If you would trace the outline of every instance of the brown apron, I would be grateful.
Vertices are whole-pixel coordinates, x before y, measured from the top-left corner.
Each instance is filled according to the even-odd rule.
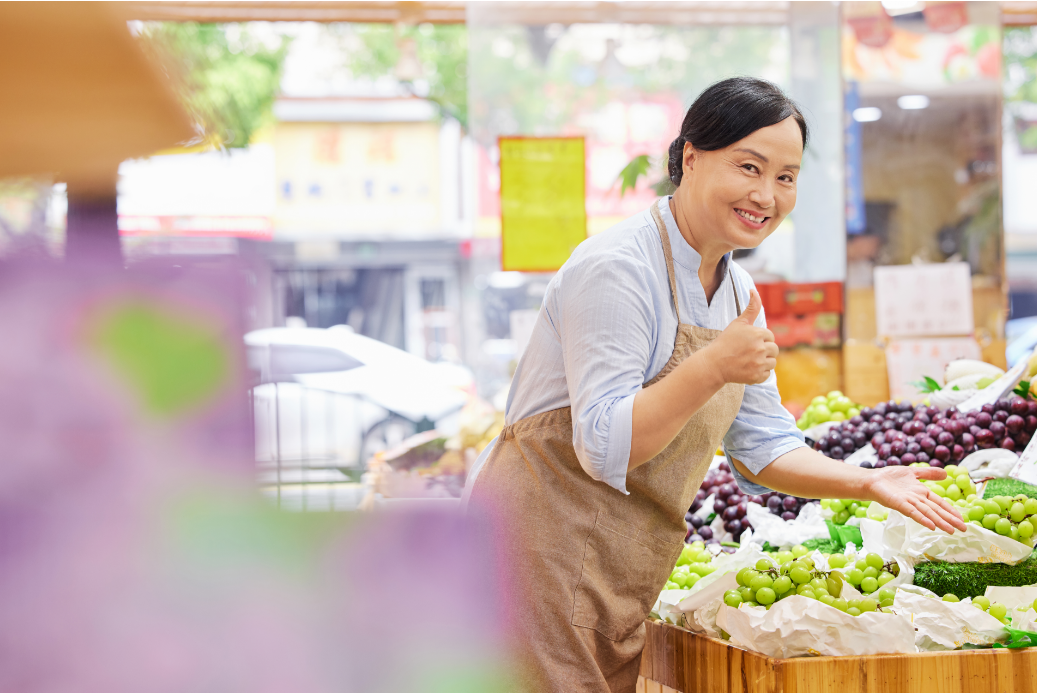
[[[687,531],[685,515],[717,449],[740,408],[744,386],[728,383],[690,419],[665,451],[627,474],[627,495],[588,476],[575,455],[570,407],[537,414],[505,427],[472,489],[472,503],[491,504],[509,528],[508,566],[519,591],[515,612],[522,637],[524,691],[634,693],[645,639],[644,622],[678,558]],[[672,357],[647,386],[668,375],[682,361],[714,340],[721,332],[680,322],[673,258],[665,224],[655,204],[651,210],[660,234],[678,326]],[[738,314],[742,311],[735,291]]]

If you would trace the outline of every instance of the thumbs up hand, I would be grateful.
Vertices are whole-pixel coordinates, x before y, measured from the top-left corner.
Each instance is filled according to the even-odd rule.
[[[737,318],[707,347],[703,350],[713,362],[714,366],[721,375],[725,383],[756,384],[764,382],[775,368],[778,351],[773,335],[768,329],[756,327],[754,323],[762,310],[762,302],[755,288],[751,293],[750,301],[741,315]]]

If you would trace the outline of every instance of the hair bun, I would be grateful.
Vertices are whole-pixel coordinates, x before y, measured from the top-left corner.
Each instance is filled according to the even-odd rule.
[[[668,172],[670,180],[675,186],[679,186],[683,175],[683,158],[684,140],[682,136],[678,136],[671,144],[668,151]]]

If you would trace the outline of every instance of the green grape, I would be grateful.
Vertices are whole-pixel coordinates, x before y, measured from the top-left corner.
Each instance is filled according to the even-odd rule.
[[[952,464],[945,467],[944,466],[944,470],[947,475],[952,478],[958,476],[961,471],[960,467],[956,465]]]
[[[755,591],[765,588],[770,588],[773,584],[773,579],[767,575],[759,574],[753,578],[749,586]]]
[[[984,509],[978,505],[973,505],[969,510],[967,515],[969,520],[978,522],[983,520],[985,513]]]
[[[852,502],[845,508],[845,512],[846,512],[850,515],[855,515],[857,510],[860,509],[860,504],[856,502]]]
[[[789,563],[794,559],[794,555],[789,551],[781,551],[774,555],[780,565],[784,565]]]
[[[992,514],[999,515],[1001,511],[1000,507],[997,503],[990,499],[981,499],[976,502],[983,507],[986,514]]]
[[[741,585],[748,586],[753,578],[759,573],[751,568],[747,567],[740,570],[736,576],[736,581]]]
[[[986,514],[982,520],[982,526],[987,529],[992,530],[995,528],[997,522],[1001,519],[999,515],[993,514]]]
[[[855,517],[863,519],[867,517],[867,508],[858,508],[855,513]]]
[[[748,601],[752,598],[752,591],[748,586],[744,586],[740,588],[739,587],[738,591],[742,598],[743,602]]]
[[[946,491],[946,497],[953,501],[961,500],[962,496],[962,492],[957,485],[951,485]]]
[[[694,573],[686,577],[685,582],[686,588],[691,588],[701,579],[700,575]]]
[[[792,590],[792,580],[787,576],[782,576],[774,580],[772,587],[778,596]]]
[[[860,608],[861,600],[857,599],[852,599],[848,601],[848,607],[858,608],[859,609]]]
[[[877,569],[881,569],[884,563],[884,562],[880,555],[873,553],[869,553],[866,557],[866,561],[868,566],[873,567]]]
[[[827,590],[832,596],[837,597],[841,595],[843,581],[839,572],[834,572],[830,573],[826,581],[827,585]]]
[[[995,530],[998,534],[1003,535],[1010,535],[1011,524],[1010,520],[1006,518],[999,518],[995,524]]]
[[[880,573],[880,569],[873,566],[869,566],[868,568],[863,571],[864,578],[877,578]]]
[[[843,612],[847,611],[848,605],[847,600],[840,598],[836,598],[831,605]]]
[[[825,578],[818,577],[812,579],[809,584],[814,589],[823,588],[827,588],[827,582]]]
[[[872,577],[867,577],[862,580],[861,585],[861,590],[866,593],[872,593],[876,591],[879,587],[877,579]]]
[[[883,599],[885,600],[880,600],[879,605],[881,607],[889,607],[893,606],[894,602],[894,599]]]
[[[775,601],[776,597],[774,590],[768,587],[760,588],[756,593],[756,600],[759,604],[766,605],[770,605]]]
[[[814,587],[813,590],[815,594],[815,597],[819,599],[823,596],[831,596],[829,590],[825,587]]]
[[[934,494],[940,497],[946,497],[947,493],[946,489],[939,485],[933,485],[929,488]]]
[[[801,566],[797,566],[791,570],[790,575],[792,581],[798,585],[802,585],[808,583],[811,579],[809,571]]]
[[[884,570],[880,574],[877,579],[880,588],[896,578],[889,572]]]
[[[832,606],[835,601],[835,598],[828,594],[823,594],[817,600],[827,605]]]
[[[1009,529],[1009,537],[1014,540],[1018,541],[1020,537],[1020,533],[1017,527],[1013,525]]]
[[[878,596],[880,601],[893,600],[895,597],[895,590],[886,588],[879,590]]]
[[[664,587],[665,591],[666,590],[680,589],[680,585],[676,583],[671,581],[667,581]]]
[[[1027,515],[1032,515],[1037,514],[1037,499],[1031,498],[1027,498],[1024,502],[1024,510]]]
[[[843,501],[838,499],[830,500],[829,508],[835,513],[839,513],[845,509],[845,505]]]
[[[846,510],[842,510],[834,515],[833,522],[840,525],[845,524],[848,520],[851,514]]]
[[[1029,539],[1034,533],[1034,528],[1032,523],[1028,520],[1021,521],[1017,527],[1019,536],[1023,539]]]
[[[854,567],[862,572],[869,567],[867,561],[863,558],[856,560]]]
[[[741,595],[735,589],[724,593],[724,603],[728,606],[736,608],[743,602]]]
[[[816,595],[815,595],[814,591],[809,588],[806,588],[801,590],[797,590],[797,595],[805,597],[811,599],[816,599]]]
[[[820,504],[823,509],[828,509],[830,508],[830,504],[832,501],[832,499],[820,499]]]
[[[966,475],[963,474],[958,476],[955,480],[955,485],[963,492],[969,491],[973,487],[970,478]]]
[[[973,503],[976,499],[976,495],[973,491],[972,493],[967,494],[966,499],[969,503]]]
[[[1033,603],[1031,608],[1037,611],[1037,599],[1035,599]]]
[[[813,570],[815,566],[813,561],[810,557],[803,556],[798,559],[799,563],[808,570]]]
[[[988,613],[999,620],[1004,618],[1007,613],[1007,608],[1003,603],[995,602],[989,606]]]
[[[952,593],[946,593],[942,598],[943,601],[948,602],[958,602],[961,600],[957,596]]]
[[[760,606],[758,605],[760,604],[755,601],[751,600],[743,602],[743,603],[749,606],[753,607]]]
[[[867,612],[875,611],[878,607],[878,603],[875,599],[871,598],[866,598],[861,600],[861,604],[860,609],[862,613]]]
[[[846,556],[843,554],[833,554],[828,558],[828,563],[831,568],[841,568],[845,566],[847,562]]]
[[[775,567],[773,562],[766,558],[762,558],[757,561],[755,567],[757,571],[766,571],[771,569]]]
[[[809,552],[807,548],[801,544],[796,544],[798,545],[793,546],[791,550],[794,556],[798,558],[801,557],[806,556]]]
[[[1022,522],[1026,515],[1024,505],[1020,502],[1014,502],[1009,510],[1009,515],[1011,520],[1016,523]]]
[[[972,599],[972,604],[984,610],[989,609],[991,603],[987,597],[980,595]]]
[[[854,568],[847,572],[846,576],[846,580],[852,585],[856,586],[860,585],[864,577],[863,573],[860,569]]]
[[[856,607],[849,607],[846,611],[849,615],[854,616],[858,616],[862,613],[860,609]]]
[[[1007,512],[1013,502],[1011,498],[1004,496],[998,496],[993,499],[995,503],[999,506],[999,513],[1003,513]]]

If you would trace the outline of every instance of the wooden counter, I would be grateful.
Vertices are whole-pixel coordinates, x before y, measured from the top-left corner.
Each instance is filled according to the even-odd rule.
[[[647,625],[647,641],[642,660],[638,693],[828,693],[1030,693],[1037,691],[1037,648],[973,650],[907,655],[887,655],[860,657],[822,657],[775,659],[734,647],[722,641],[698,635],[671,625],[650,621]]]

